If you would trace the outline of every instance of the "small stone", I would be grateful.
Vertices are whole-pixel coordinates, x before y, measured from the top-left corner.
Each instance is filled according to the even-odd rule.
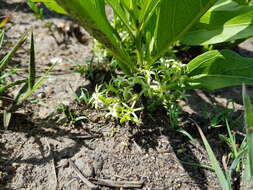
[[[44,92],[39,92],[37,96],[39,99],[42,99],[46,97],[46,93]]]
[[[12,163],[12,167],[15,168],[17,168],[21,165],[18,163]]]

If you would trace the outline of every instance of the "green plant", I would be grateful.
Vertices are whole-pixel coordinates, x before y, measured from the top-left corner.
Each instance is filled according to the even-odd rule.
[[[117,61],[117,63],[127,77],[134,77],[138,79],[143,79],[142,88],[147,92],[142,94],[152,99],[158,97],[160,102],[168,109],[173,123],[176,123],[175,117],[177,117],[178,111],[176,111],[175,102],[182,94],[183,90],[201,88],[211,90],[235,85],[248,84],[253,84],[253,68],[252,59],[244,58],[229,50],[215,51],[217,50],[209,51],[195,58],[186,65],[174,66],[167,67],[162,65],[164,63],[161,58],[172,51],[173,45],[178,41],[185,44],[194,45],[203,45],[214,44],[231,40],[244,39],[253,35],[252,25],[253,12],[253,8],[248,1],[218,0],[117,0],[74,0],[70,1],[66,0],[32,0],[35,2],[42,2],[50,9],[63,14],[68,14],[79,22],[98,42],[104,46]],[[109,19],[105,11],[106,3],[113,9],[113,20]],[[155,81],[156,90],[152,87]],[[125,102],[129,108],[133,106]],[[178,68],[173,70],[173,67]]]
[[[80,103],[84,103],[85,105],[89,105],[90,103],[91,96],[90,95],[87,89],[85,88],[81,88],[77,90],[79,91],[74,93],[76,98],[76,101]]]
[[[40,6],[39,5],[35,3],[31,0],[27,0],[27,2],[28,6],[32,9],[35,15],[38,19],[43,19],[43,9],[38,7]]]
[[[104,82],[108,82],[113,75],[115,75],[115,68],[118,67],[114,64],[112,63],[115,61],[111,61],[111,64],[105,64],[106,61],[107,63],[106,56],[102,56],[98,54],[96,54],[92,56],[91,60],[85,62],[81,64],[74,64],[75,66],[75,70],[74,68],[73,72],[78,73],[85,76],[93,85],[98,84],[100,84]]]
[[[231,152],[228,154],[226,162],[228,163],[232,163],[234,159],[235,160],[238,159],[242,153],[246,150],[247,146],[246,141],[246,137],[238,146],[238,142],[240,142],[236,137],[236,133],[233,131],[231,129],[228,123],[228,121],[226,121],[227,132],[228,136],[220,135],[219,134],[220,139],[222,139],[229,147]],[[240,165],[240,163],[239,162],[236,168],[236,172],[238,172],[239,173],[241,168]]]
[[[106,115],[120,120],[120,123],[124,123],[130,121],[137,124],[140,124],[141,122],[140,118],[138,117],[136,112],[138,112],[144,108],[140,104],[136,109],[136,105],[139,98],[139,94],[133,92],[133,87],[131,84],[132,81],[138,79],[134,77],[126,79],[125,77],[119,77],[112,80],[111,80],[109,84],[107,84],[105,88],[102,90],[101,89],[102,86],[97,86],[90,100],[91,103],[96,109],[105,107],[108,109],[108,113]]]
[[[10,16],[4,16],[2,20],[0,22],[0,29],[2,29],[9,21],[10,20]],[[0,17],[0,19],[1,19],[1,18]]]
[[[4,121],[4,127],[7,128],[11,119],[11,114],[21,107],[25,100],[27,100],[32,93],[41,86],[51,70],[52,70],[56,63],[52,65],[46,73],[36,81],[36,69],[35,58],[34,43],[33,34],[31,31],[30,44],[30,52],[29,50],[30,57],[28,73],[29,71],[28,77],[23,79],[19,79],[13,82],[8,80],[10,76],[13,76],[17,71],[13,65],[9,70],[8,66],[11,62],[11,61],[15,54],[19,49],[26,41],[29,35],[29,32],[25,32],[27,33],[23,34],[17,43],[8,54],[3,57],[0,61],[0,95],[1,111],[3,115]],[[15,97],[10,97],[8,89],[22,85],[21,89],[18,92]],[[2,46],[4,39],[4,31],[0,31],[0,50]]]
[[[214,110],[210,111],[210,106],[206,106],[206,108],[201,112],[203,113],[201,116],[210,123],[210,128],[217,128],[225,126],[227,121],[232,121],[233,119],[233,114],[235,111],[235,102],[229,99],[228,99],[226,104],[225,107],[220,107],[220,104],[214,103],[213,102],[212,109]]]
[[[157,108],[162,106],[169,111],[168,114],[171,126],[176,128],[178,123],[177,119],[180,111],[177,101],[178,98],[183,98],[184,94],[182,91],[178,90],[170,91],[170,85],[178,86],[183,85],[180,78],[183,77],[181,71],[182,64],[172,59],[162,59],[159,63],[148,71],[143,69],[141,76],[138,72],[132,76],[120,76],[112,77],[109,83],[102,84],[95,89],[90,101],[95,108],[107,108],[108,113],[107,116],[111,116],[118,119],[123,123],[130,121],[137,124],[141,124],[141,119],[140,115],[141,111],[145,109],[147,111],[152,112],[157,110]]]
[[[246,136],[238,147],[236,138],[235,134],[231,130],[227,122],[228,137],[222,137],[223,140],[228,144],[231,149],[231,153],[229,153],[228,158],[228,163],[230,163],[230,167],[224,171],[222,170],[216,157],[212,150],[212,149],[200,127],[196,124],[202,139],[210,160],[212,167],[215,172],[219,182],[223,190],[233,190],[233,172],[241,173],[241,183],[240,185],[242,190],[249,190],[253,188],[253,151],[252,147],[253,143],[253,134],[252,130],[253,120],[253,114],[251,101],[249,96],[247,93],[245,86],[243,86],[243,99],[245,112],[244,112]]]
[[[79,116],[78,113],[77,113],[71,109],[70,108],[70,107],[64,104],[60,104],[59,106],[58,104],[57,110],[56,108],[57,113],[62,114],[60,117],[57,121],[58,122],[62,121],[63,120],[67,120],[67,121],[70,125],[75,124],[80,121],[86,121],[88,118],[87,117],[83,115]]]
[[[58,12],[71,15],[118,59],[120,67],[126,74],[131,75],[144,69],[148,69],[158,61],[178,39],[186,43],[191,43],[193,39],[202,40],[195,44],[211,44],[248,37],[253,34],[251,29],[253,16],[252,15],[253,9],[250,5],[240,4],[238,2],[230,0],[223,1],[211,0],[189,0],[185,1],[163,0],[140,0],[136,1],[130,0],[106,0],[106,2],[113,8],[115,22],[120,22],[124,27],[124,31],[120,33],[110,24],[105,13],[105,0],[88,0],[86,1],[76,0],[72,1],[62,0],[53,1],[41,0],[32,0],[36,2],[43,2],[50,8]],[[187,65],[185,74],[186,76],[185,82],[189,88],[200,88],[215,89],[235,85],[239,85],[243,82],[250,85],[252,81],[250,70],[253,66],[245,59],[241,58],[228,50],[225,51],[210,51],[196,58]],[[129,36],[134,47],[130,53],[124,45],[124,36]],[[238,60],[240,60],[240,72],[233,71],[238,68]],[[207,32],[206,27],[210,27],[214,32]],[[222,33],[226,30],[219,32],[220,28],[225,28],[228,33]],[[239,30],[239,33],[236,29],[231,30],[232,26]],[[222,84],[214,88],[218,82]],[[134,52],[134,56],[129,54]],[[213,57],[212,61],[207,61]],[[229,8],[233,7],[232,12]],[[218,68],[222,65],[222,69]],[[213,40],[215,38],[220,40]]]

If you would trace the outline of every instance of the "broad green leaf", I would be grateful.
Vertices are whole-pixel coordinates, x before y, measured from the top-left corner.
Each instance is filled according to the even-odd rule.
[[[65,10],[58,4],[56,0],[32,0],[32,2],[40,2],[44,3],[47,7],[49,9],[58,13],[63,14],[67,14]]]
[[[215,172],[219,182],[222,188],[222,190],[230,190],[232,189],[231,185],[227,179],[224,173],[219,164],[218,160],[217,160],[215,155],[212,150],[212,149],[206,138],[204,134],[199,126],[197,126],[199,133],[204,144],[206,150],[208,154],[210,161]]]
[[[225,50],[221,51],[214,50],[205,53],[197,57],[187,64],[187,74],[189,77],[189,88],[193,89],[196,88],[202,88],[210,90],[214,90],[217,89],[231,86],[240,85],[244,83],[247,84],[253,84],[253,59],[249,58],[242,57],[239,55],[229,50]]]
[[[158,18],[156,36],[156,52],[154,52],[154,60],[158,59],[161,55],[167,51],[169,46],[174,42],[182,37],[200,18],[210,7],[214,5],[217,0],[161,0],[160,7],[160,12]]]
[[[70,0],[72,1],[66,0],[57,0],[60,6],[61,6],[67,11],[69,15],[76,19],[90,34],[100,42],[113,53],[115,57],[119,59],[121,63],[121,67],[124,72],[128,74],[131,73],[135,66],[133,62],[131,61],[130,57],[126,52],[123,47],[121,40],[118,33],[114,30],[107,19],[105,12],[105,4],[104,0]]]
[[[250,0],[232,0],[240,4],[248,5],[250,2]]]
[[[199,22],[181,39],[181,42],[188,45],[197,45],[214,44],[234,40],[246,38],[253,36],[253,6],[241,5],[231,0],[224,0],[226,1],[221,1],[209,10],[206,14],[202,16]]]

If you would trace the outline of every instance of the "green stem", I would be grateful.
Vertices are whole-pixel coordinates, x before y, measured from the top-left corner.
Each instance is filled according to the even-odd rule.
[[[0,87],[0,95],[2,93],[9,88],[10,88],[17,85],[24,83],[28,80],[26,79],[20,79],[22,80],[18,80],[16,81],[11,83],[4,86]]]
[[[137,29],[136,36],[136,46],[137,60],[137,64],[141,66],[144,65],[144,57],[142,47],[142,39],[140,31]]]

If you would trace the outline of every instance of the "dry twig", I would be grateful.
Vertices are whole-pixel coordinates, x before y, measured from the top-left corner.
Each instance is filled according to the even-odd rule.
[[[90,135],[87,135],[83,136],[71,136],[71,138],[80,139],[85,140],[89,140],[97,138],[102,138],[102,135],[94,135],[88,136]]]
[[[116,181],[101,179],[90,178],[90,179],[94,184],[101,185],[109,187],[126,188],[141,188],[143,185],[143,181]]]
[[[69,159],[68,162],[69,160],[69,164],[73,169],[81,180],[92,190],[97,190],[98,188],[99,187],[89,181],[81,172],[73,162],[73,161]]]
[[[49,156],[52,158],[50,159],[52,163],[52,167],[54,175],[55,181],[55,188],[54,189],[56,190],[58,185],[58,183],[56,171],[55,162],[54,164],[55,161],[54,160],[53,153],[52,153],[50,145],[46,137],[45,138],[49,151]]]

